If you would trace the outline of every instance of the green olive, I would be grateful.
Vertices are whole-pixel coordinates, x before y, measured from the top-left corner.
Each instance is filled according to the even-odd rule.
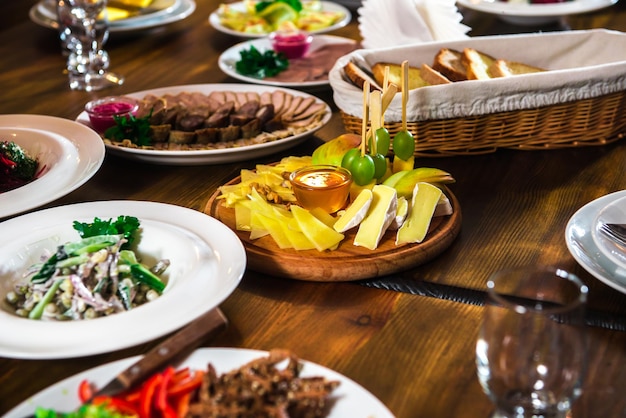
[[[391,140],[390,135],[387,129],[383,127],[376,129],[375,134],[376,152],[382,154],[384,157],[389,152],[390,144]],[[370,150],[374,149],[370,140]]]
[[[384,176],[387,171],[387,161],[384,155],[380,153],[371,156],[374,162],[375,168],[374,178],[379,179],[380,179]]]
[[[355,159],[360,157],[361,152],[359,148],[352,148],[346,152],[342,158],[341,165],[342,167],[348,169],[349,171]]]
[[[354,159],[350,168],[353,178],[354,182],[359,186],[363,186],[370,183],[374,179],[375,169],[375,164],[373,158],[367,154]]]
[[[407,160],[414,155],[415,149],[415,143],[413,135],[408,131],[400,131],[394,136],[393,143],[393,151],[396,156],[403,160]]]

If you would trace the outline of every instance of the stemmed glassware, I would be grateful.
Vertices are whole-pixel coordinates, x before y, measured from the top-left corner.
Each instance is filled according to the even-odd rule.
[[[107,0],[57,0],[57,10],[59,29],[59,34],[64,51],[67,56],[67,67],[70,88],[74,90],[95,91],[114,85],[122,84],[125,78],[108,70],[110,62],[107,52],[102,49],[109,36],[109,26],[106,14]]]
[[[488,295],[485,307],[484,319],[476,346],[476,358],[478,377],[483,389],[497,407],[493,417],[520,418],[559,418],[566,417],[571,409],[573,401],[582,394],[582,383],[586,367],[586,340],[584,326],[584,312],[588,289],[576,276],[563,270],[551,268],[522,268],[500,271],[491,276],[488,281]]]

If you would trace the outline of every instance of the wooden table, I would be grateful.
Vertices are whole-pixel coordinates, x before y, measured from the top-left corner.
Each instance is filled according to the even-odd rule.
[[[240,286],[221,306],[231,323],[228,330],[206,346],[266,349],[284,346],[304,358],[332,368],[363,385],[400,417],[486,417],[493,407],[481,390],[475,375],[474,346],[482,313],[480,306],[374,288],[367,283],[312,283],[280,279],[247,271]],[[483,156],[447,157],[418,162],[448,170],[458,181],[451,187],[460,202],[463,213],[462,231],[450,248],[434,260],[397,276],[406,283],[431,283],[481,291],[489,274],[508,265],[553,264],[577,273],[590,286],[590,306],[616,316],[626,315],[626,296],[599,282],[577,264],[566,248],[563,231],[568,220],[581,206],[602,195],[626,188],[626,144],[623,140],[601,147],[530,152],[505,150]],[[113,35],[107,46],[114,69],[127,77],[124,86],[96,93],[69,91],[56,33],[31,22],[24,13],[14,17],[13,24],[0,31],[0,114],[43,114],[74,119],[89,99],[106,94],[120,94],[171,85],[234,82],[220,71],[216,63],[220,52],[240,40],[215,31],[208,23],[208,14],[218,6],[217,0],[199,0],[196,12],[186,20],[145,33]],[[119,199],[152,200],[202,210],[215,189],[259,161],[207,166],[163,166],[144,164],[108,155],[101,169],[86,185],[45,207],[97,200]],[[626,417],[626,402],[622,392],[626,384],[626,333],[590,327],[590,364],[585,393],[576,405],[574,417]],[[0,358],[0,413],[4,413],[34,393],[72,374],[110,361],[146,352],[156,341],[111,353],[66,360],[35,361]],[[575,29],[598,27],[626,30],[626,4],[621,3],[606,10],[568,19],[569,26]],[[261,162],[277,161],[281,156],[309,154],[317,145],[342,133],[343,127],[338,114],[308,142]],[[539,28],[510,27],[490,16],[468,12],[472,35],[535,30]],[[360,39],[355,19],[349,26],[336,31],[336,35]],[[328,90],[314,93],[332,105],[332,93]]]

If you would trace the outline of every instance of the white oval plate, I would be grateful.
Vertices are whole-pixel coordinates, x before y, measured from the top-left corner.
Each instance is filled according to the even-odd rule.
[[[172,9],[169,13],[156,17],[150,16],[150,18],[140,19],[134,22],[123,24],[111,24],[109,31],[112,34],[126,33],[131,32],[145,30],[170,24],[184,19],[191,15],[196,10],[196,4],[194,0],[180,0],[177,6]],[[57,20],[44,15],[36,3],[29,11],[29,17],[35,23],[41,26],[56,30],[59,28]]]
[[[8,412],[5,418],[20,418],[32,414],[37,406],[54,409],[58,411],[68,411],[75,410],[80,404],[77,394],[79,383],[86,378],[100,388],[123,370],[141,357],[133,357],[103,365],[70,377],[40,392]],[[327,379],[340,381],[340,385],[332,392],[331,399],[337,399],[327,417],[332,418],[390,418],[394,417],[384,404],[364,388],[352,380],[330,369],[304,360],[301,375],[304,377],[321,376]],[[208,363],[212,363],[218,374],[226,373],[239,367],[250,361],[268,354],[264,351],[230,348],[203,348],[197,350],[178,367],[187,367],[206,370]]]
[[[351,12],[345,7],[339,4],[329,1],[322,1],[322,10],[332,12],[342,12],[344,17],[333,25],[325,28],[309,32],[312,34],[317,34],[330,32],[346,26],[351,20]],[[209,21],[212,26],[219,31],[231,35],[246,38],[261,38],[266,36],[270,33],[256,34],[241,32],[229,28],[222,25],[220,21],[219,9],[213,12],[209,17]],[[242,11],[246,11],[245,2],[236,2],[228,4],[233,10]]]
[[[606,257],[621,268],[626,270],[626,248],[620,246],[600,231],[601,225],[611,223],[626,224],[626,197],[614,201],[601,210],[594,222],[594,227],[592,230],[592,237],[596,245]]]
[[[220,55],[218,62],[220,69],[226,74],[241,81],[264,85],[288,87],[289,88],[305,88],[325,86],[330,84],[327,73],[325,79],[313,81],[297,82],[283,82],[261,79],[240,74],[236,70],[236,64],[241,58],[240,51],[249,49],[253,46],[260,51],[272,49],[271,41],[266,37],[242,42],[228,49]],[[354,40],[347,38],[329,35],[315,35],[310,48],[310,53],[328,44],[344,44],[342,43],[357,44]]]
[[[68,194],[82,185],[96,173],[104,160],[105,148],[99,135],[91,129],[73,121],[61,118],[39,115],[0,115],[0,141],[13,141],[20,146],[30,155],[38,160],[43,170],[35,180],[19,188],[0,194],[0,219],[27,211],[53,201]]]
[[[314,97],[316,102],[325,104],[326,112],[321,124],[316,128],[300,134],[269,142],[233,148],[206,150],[151,150],[110,145],[106,145],[107,151],[123,157],[156,164],[183,165],[219,164],[229,162],[250,160],[275,153],[292,147],[303,141],[330,121],[331,115],[330,107],[319,99],[304,92],[277,87],[259,86],[243,84],[201,84],[199,85],[187,85],[161,88],[133,93],[126,95],[140,99],[149,94],[160,96],[169,93],[174,94],[182,92],[196,92],[207,94],[213,91],[253,92],[260,93],[267,91],[283,90],[295,96]],[[75,120],[89,126],[89,121],[87,113],[83,111]]]
[[[132,25],[145,20],[152,19],[163,18],[169,15],[180,6],[182,0],[153,0],[149,7],[142,9],[140,13],[125,19],[115,20],[110,22],[111,27],[119,25]],[[53,20],[57,19],[56,0],[43,0],[36,4],[41,15]]]
[[[570,218],[565,231],[565,238],[567,246],[571,254],[582,267],[596,278],[614,289],[626,294],[626,269],[617,266],[603,254],[592,238],[592,232],[595,228],[595,221],[599,213],[608,205],[618,200],[626,197],[626,190],[609,194],[599,198],[587,204],[580,209]]]
[[[246,257],[243,245],[234,233],[220,222],[200,212],[178,206],[144,201],[107,201],[85,203],[63,206],[31,213],[0,223],[0,328],[3,336],[0,340],[0,356],[15,358],[36,359],[67,358],[104,353],[136,345],[159,337],[178,329],[207,311],[217,306],[232,293],[239,283],[246,267]],[[73,220],[88,222],[97,217],[104,219],[116,218],[121,215],[138,217],[142,230],[137,250],[148,263],[164,257],[172,261],[165,276],[169,280],[162,296],[154,301],[133,310],[91,320],[57,322],[26,319],[16,316],[4,302],[6,294],[21,277],[26,268],[38,260],[44,250],[53,251],[59,244],[80,239],[72,227]]]
[[[586,13],[608,7],[616,3],[619,0],[577,0],[560,3],[538,4],[510,3],[493,0],[457,0],[457,4],[466,8],[486,13],[497,15],[505,20],[509,21],[516,24],[542,24],[556,19],[560,17],[575,14]]]

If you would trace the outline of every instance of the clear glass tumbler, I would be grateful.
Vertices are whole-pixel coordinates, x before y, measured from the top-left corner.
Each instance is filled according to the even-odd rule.
[[[554,418],[567,416],[573,402],[582,392],[582,383],[586,369],[586,335],[584,323],[585,308],[588,290],[578,277],[563,270],[549,267],[534,267],[499,271],[490,277],[487,284],[488,290],[483,322],[476,347],[477,374],[484,391],[497,407],[493,417],[520,418]]]
[[[59,28],[59,35],[64,54],[67,58],[67,68],[70,88],[74,90],[95,91],[114,85],[123,84],[124,78],[109,71],[109,57],[103,46],[108,39],[109,31],[109,25],[106,15],[107,0],[57,0],[57,12]]]

